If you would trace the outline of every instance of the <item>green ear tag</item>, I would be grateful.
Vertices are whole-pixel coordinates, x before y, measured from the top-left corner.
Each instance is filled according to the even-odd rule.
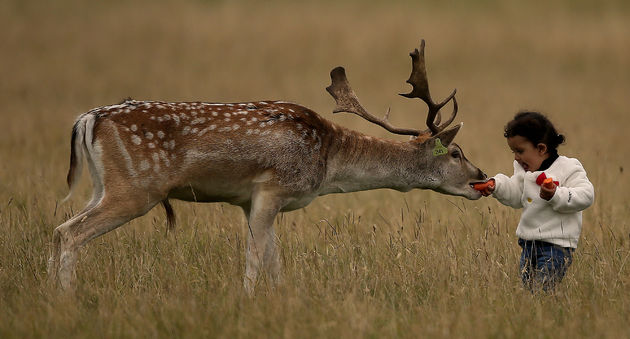
[[[442,155],[444,155],[448,153],[448,149],[442,145],[441,140],[438,138],[436,138],[435,141],[435,146],[433,150],[433,155],[436,157]]]

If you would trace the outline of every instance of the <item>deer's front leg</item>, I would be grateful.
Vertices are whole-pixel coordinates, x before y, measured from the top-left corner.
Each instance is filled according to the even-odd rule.
[[[278,281],[280,274],[281,266],[275,242],[275,232],[273,226],[274,221],[277,214],[283,205],[285,200],[272,192],[260,190],[254,193],[249,211],[245,210],[248,221],[248,236],[246,262],[246,269],[244,281],[244,285],[245,289],[249,295],[253,295],[255,286],[261,270],[267,273],[273,283]]]

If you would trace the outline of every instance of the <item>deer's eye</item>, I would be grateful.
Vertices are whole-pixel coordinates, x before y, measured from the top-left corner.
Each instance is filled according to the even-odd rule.
[[[451,155],[454,159],[455,158],[459,159],[461,157],[461,153],[458,151],[454,151],[454,153],[453,151]]]

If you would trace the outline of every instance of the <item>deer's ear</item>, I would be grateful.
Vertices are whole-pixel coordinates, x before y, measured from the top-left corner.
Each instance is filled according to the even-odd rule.
[[[463,123],[460,123],[448,129],[440,132],[436,135],[430,139],[434,139],[439,138],[442,144],[446,147],[452,142],[459,130],[463,125]]]

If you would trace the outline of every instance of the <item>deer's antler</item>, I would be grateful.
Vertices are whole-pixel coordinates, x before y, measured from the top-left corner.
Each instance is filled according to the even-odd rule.
[[[425,65],[424,53],[425,41],[421,40],[420,52],[416,49],[410,53],[412,60],[412,71],[407,83],[409,83],[414,87],[410,93],[400,95],[410,98],[416,97],[421,99],[428,105],[429,110],[426,122],[428,129],[423,131],[414,129],[398,128],[391,125],[388,120],[389,114],[389,109],[383,119],[379,119],[365,110],[360,103],[356,95],[350,86],[343,67],[337,67],[332,70],[330,74],[332,82],[326,89],[336,101],[336,106],[332,113],[346,112],[355,114],[384,128],[390,132],[397,134],[417,136],[430,133],[434,135],[440,132],[452,122],[457,114],[458,106],[455,97],[456,90],[442,102],[438,104],[434,103],[430,95]],[[440,124],[441,120],[440,109],[452,99],[453,101],[453,111],[451,116],[444,124]]]
[[[390,132],[397,134],[418,136],[421,132],[421,131],[413,129],[397,128],[391,125],[388,120],[389,114],[389,109],[384,118],[380,119],[374,116],[365,110],[360,103],[356,95],[350,86],[343,67],[337,67],[332,70],[330,74],[332,82],[326,89],[336,101],[336,106],[332,113],[346,112],[356,114],[363,118],[384,128]]]
[[[443,101],[437,104],[433,102],[430,94],[426,70],[424,53],[425,43],[424,38],[421,42],[420,51],[416,49],[410,53],[412,60],[412,71],[410,77],[406,82],[412,85],[412,91],[406,94],[399,95],[409,98],[419,98],[425,102],[429,108],[426,123],[433,136],[437,134],[451,123],[457,114],[458,108],[457,102],[455,97],[456,89]],[[452,99],[453,101],[453,111],[450,118],[444,124],[440,125],[441,120],[441,116],[439,112],[442,107]]]

